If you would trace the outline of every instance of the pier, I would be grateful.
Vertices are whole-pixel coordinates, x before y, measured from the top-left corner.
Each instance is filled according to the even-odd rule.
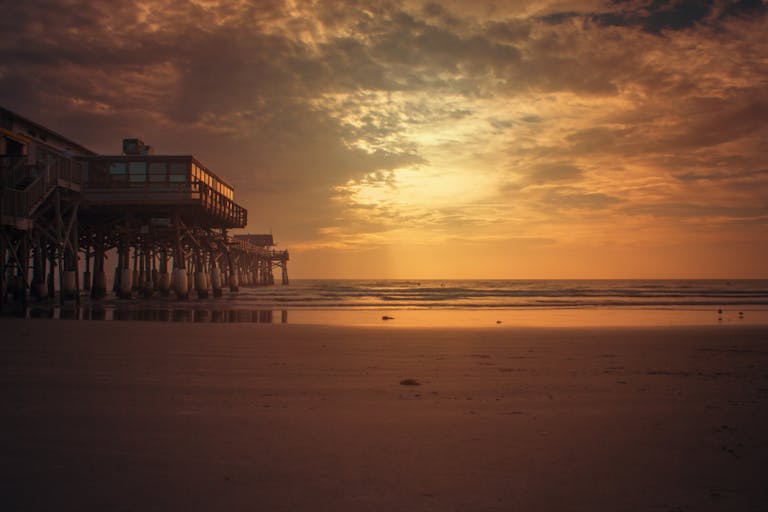
[[[234,201],[234,188],[191,155],[155,155],[153,149],[138,139],[124,139],[120,155],[101,155],[9,110],[0,109],[0,306],[9,299],[26,304],[28,300],[54,299],[79,302],[84,293],[97,300],[113,293],[124,299],[174,294],[178,299],[217,297],[226,289],[237,291],[240,286],[273,285],[275,268],[281,270],[281,284],[288,284],[288,251],[276,249],[272,235],[230,235],[228,231],[247,226],[247,210]],[[108,255],[116,261],[107,268]],[[108,270],[113,270],[112,279],[107,283]]]

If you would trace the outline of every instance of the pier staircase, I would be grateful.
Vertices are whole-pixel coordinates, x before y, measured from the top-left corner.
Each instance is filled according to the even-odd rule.
[[[79,162],[51,150],[38,148],[36,160],[30,164],[26,157],[0,157],[0,225],[14,228],[21,231],[30,231],[33,227],[36,214],[46,204],[57,189],[61,189],[70,194],[79,194],[83,176],[82,166]]]

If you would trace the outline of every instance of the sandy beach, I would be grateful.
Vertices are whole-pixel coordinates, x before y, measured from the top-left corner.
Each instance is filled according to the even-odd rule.
[[[3,319],[0,349],[0,498],[3,510],[208,510],[331,511],[651,510],[655,511],[766,510],[765,468],[768,464],[768,328],[760,326],[633,328],[550,328],[458,329],[335,327],[312,325],[184,324],[144,322],[92,322]],[[414,379],[419,385],[401,385],[404,379]]]

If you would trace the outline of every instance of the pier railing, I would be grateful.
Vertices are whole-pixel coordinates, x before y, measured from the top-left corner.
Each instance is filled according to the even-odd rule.
[[[239,206],[235,202],[214,190],[206,184],[198,181],[191,184],[192,186],[192,193],[198,195],[201,202],[208,212],[214,215],[225,218],[237,227],[245,227],[247,220],[247,210]]]
[[[247,210],[203,183],[198,181],[192,182],[164,182],[160,183],[146,182],[137,184],[94,181],[88,180],[84,188],[84,199],[89,205],[110,206],[156,206],[163,207],[186,206],[200,207],[205,213],[224,222],[230,227],[245,227],[247,220]]]

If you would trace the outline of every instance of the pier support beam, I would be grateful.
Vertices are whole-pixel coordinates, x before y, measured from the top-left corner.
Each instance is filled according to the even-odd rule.
[[[106,274],[104,269],[105,255],[105,248],[102,236],[99,236],[99,240],[96,241],[94,249],[93,282],[90,294],[92,298],[97,299],[105,297],[107,292]]]
[[[90,263],[92,252],[91,254],[90,248],[86,248],[83,252],[84,256],[84,268],[82,284],[82,290],[86,292],[90,292],[91,288],[92,278]]]
[[[55,299],[55,278],[57,259],[57,250],[55,246],[51,245],[48,252],[49,263],[48,268],[47,290],[49,299]]]
[[[45,279],[46,253],[39,236],[34,236],[33,243],[33,258],[32,279],[31,283],[30,294],[33,298],[40,300],[44,299],[47,295],[47,291]]]
[[[218,263],[216,257],[211,257],[211,283],[213,295],[215,297],[222,297],[222,278]]]
[[[138,264],[139,254],[138,241],[133,248],[132,266],[131,279],[131,290],[135,291],[139,289],[139,275]]]
[[[151,267],[150,274],[152,283],[153,291],[156,292],[160,290],[159,273],[156,266],[157,258],[157,249],[153,246],[150,253],[150,263]]]
[[[230,256],[229,263],[229,287],[231,292],[235,292],[239,291],[239,283],[238,272],[237,268],[236,259]]]
[[[140,285],[144,298],[151,298],[154,292],[154,286],[152,281],[151,264],[151,249],[147,241],[144,244],[140,262],[141,268],[139,275],[140,277]]]
[[[177,217],[174,222],[176,229],[176,242],[173,255],[173,264],[172,285],[178,300],[187,300],[189,296],[188,276],[186,268],[185,255],[182,243],[182,236],[180,232],[180,222]]]
[[[161,295],[166,296],[170,295],[171,285],[171,277],[168,271],[168,253],[167,248],[163,247],[159,253],[159,288]]]
[[[195,262],[195,288],[198,298],[204,299],[208,297],[208,292],[205,273],[204,270],[203,256],[201,252],[197,251],[194,258]]]
[[[288,285],[289,281],[287,269],[287,265],[283,262],[281,265],[281,277],[282,285]]]
[[[124,237],[119,241],[118,252],[118,269],[116,273],[119,276],[117,290],[119,299],[132,299],[132,272],[130,269],[130,248],[128,240]]]

